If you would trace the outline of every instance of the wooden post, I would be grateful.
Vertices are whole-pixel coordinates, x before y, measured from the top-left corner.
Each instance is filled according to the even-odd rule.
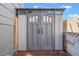
[[[18,17],[15,17],[14,22],[14,51],[15,53],[18,49]]]

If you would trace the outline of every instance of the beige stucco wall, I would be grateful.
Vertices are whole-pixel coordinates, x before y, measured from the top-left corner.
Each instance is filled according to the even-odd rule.
[[[64,32],[74,32],[78,33],[79,31],[79,26],[78,28],[79,20],[79,16],[72,18],[64,21]]]

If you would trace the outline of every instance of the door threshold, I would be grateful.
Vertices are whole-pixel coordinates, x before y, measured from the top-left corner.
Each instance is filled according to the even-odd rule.
[[[37,54],[64,54],[65,53],[64,50],[19,50],[15,52],[15,55],[23,55],[30,54],[28,55]]]

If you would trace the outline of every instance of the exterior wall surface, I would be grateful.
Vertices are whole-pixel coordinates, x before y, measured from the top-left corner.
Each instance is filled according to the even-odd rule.
[[[63,16],[61,15],[55,15],[55,50],[63,50]]]
[[[25,15],[20,15],[18,16],[19,22],[18,20],[19,24],[18,22],[19,27],[18,25],[19,29],[18,32],[19,32],[19,36],[18,34],[19,37],[18,44],[18,50],[27,50],[27,28],[26,30],[27,26],[27,22],[26,19],[27,21],[27,16]]]
[[[79,31],[79,16],[77,17],[75,17],[71,19],[64,21],[64,32],[73,32],[78,33]]]
[[[13,38],[14,34],[14,22],[15,12],[15,8],[23,8],[23,4],[19,3],[21,4],[17,3],[0,3],[0,55],[12,55],[13,54],[14,44],[14,36]]]

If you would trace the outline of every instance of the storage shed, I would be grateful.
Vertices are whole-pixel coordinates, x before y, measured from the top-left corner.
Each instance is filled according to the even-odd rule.
[[[17,9],[16,10],[16,18],[14,22],[15,22],[15,51],[21,51],[36,50],[53,50],[51,51],[58,50],[63,50],[63,11],[66,9],[62,8],[45,8],[47,9],[43,8],[36,9],[34,8],[35,9],[31,8],[26,8],[28,9],[22,8],[23,9],[19,8]]]

